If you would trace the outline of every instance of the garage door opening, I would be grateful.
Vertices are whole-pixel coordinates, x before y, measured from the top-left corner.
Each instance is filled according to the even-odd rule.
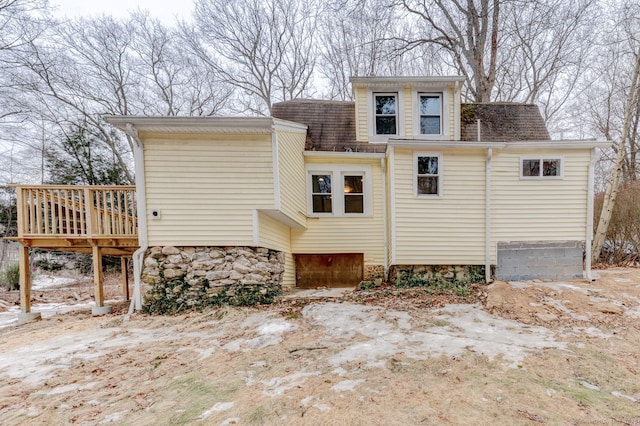
[[[338,254],[294,254],[296,269],[296,286],[299,288],[311,288],[326,287],[330,288],[353,287],[357,286],[363,279],[364,273],[364,253],[340,253]]]

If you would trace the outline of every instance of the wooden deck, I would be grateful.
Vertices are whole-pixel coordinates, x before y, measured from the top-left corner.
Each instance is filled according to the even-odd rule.
[[[33,248],[88,253],[92,252],[95,290],[95,302],[97,307],[104,307],[104,298],[102,272],[102,256],[120,256],[123,268],[123,292],[128,299],[128,284],[126,262],[138,248],[138,225],[134,186],[21,186],[16,186],[18,236],[10,239],[17,241],[21,244],[19,261],[20,267],[21,312],[30,313],[30,286],[29,248]]]

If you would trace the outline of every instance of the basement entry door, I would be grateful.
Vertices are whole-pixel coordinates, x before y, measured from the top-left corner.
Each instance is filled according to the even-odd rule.
[[[338,254],[294,254],[296,269],[296,286],[299,288],[311,288],[326,287],[330,288],[349,287],[355,287],[363,280],[364,272],[364,253],[340,253]]]

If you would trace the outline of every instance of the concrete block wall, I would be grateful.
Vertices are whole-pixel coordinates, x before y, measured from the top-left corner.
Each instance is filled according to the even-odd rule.
[[[583,278],[583,265],[584,241],[540,241],[538,242],[497,242],[497,256],[496,279],[504,280],[553,279],[557,280]]]

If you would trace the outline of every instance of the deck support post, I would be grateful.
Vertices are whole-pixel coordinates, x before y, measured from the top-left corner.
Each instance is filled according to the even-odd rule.
[[[92,315],[97,316],[106,314],[111,312],[111,306],[104,306],[103,268],[101,248],[98,246],[93,246],[92,250],[93,266],[94,289],[95,299],[95,305],[92,309]]]
[[[19,250],[19,265],[20,273],[19,277],[20,293],[20,302],[21,308],[18,320],[19,325],[28,322],[41,319],[41,315],[39,312],[31,313],[31,274],[29,256],[29,247],[25,246],[21,244]]]
[[[130,300],[129,289],[128,268],[127,264],[128,266],[127,258],[125,257],[121,257],[121,268],[122,282],[122,286],[123,296],[127,301]]]

